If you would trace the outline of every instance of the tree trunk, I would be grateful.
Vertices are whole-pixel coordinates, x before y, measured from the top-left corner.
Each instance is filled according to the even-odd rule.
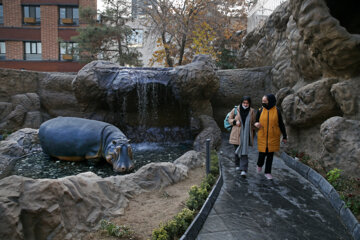
[[[118,52],[119,56],[118,57],[119,65],[121,66],[125,66],[125,63],[123,59],[123,56],[121,44],[121,39],[118,38],[117,40],[118,44]]]
[[[173,67],[173,62],[170,55],[170,50],[169,50],[167,46],[166,48],[167,43],[166,42],[165,33],[162,33],[162,41],[164,46],[165,54],[166,62],[168,66],[169,67]]]
[[[186,42],[187,38],[186,34],[183,34],[180,48],[179,59],[178,65],[182,65],[182,62],[185,49]]]

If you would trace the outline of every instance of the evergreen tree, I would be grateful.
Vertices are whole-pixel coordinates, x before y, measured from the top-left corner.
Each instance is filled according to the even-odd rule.
[[[96,21],[96,11],[89,8],[80,9],[80,13],[81,23],[87,24],[77,29],[79,34],[71,39],[79,44],[77,46],[81,61],[85,62],[89,62],[93,60],[100,59],[108,60],[119,63],[122,66],[126,65],[135,66],[141,66],[142,64],[140,59],[141,53],[134,48],[128,46],[131,44],[133,34],[136,33],[126,24],[130,16],[129,11],[131,9],[127,0],[105,0],[105,10],[100,13],[100,20]]]

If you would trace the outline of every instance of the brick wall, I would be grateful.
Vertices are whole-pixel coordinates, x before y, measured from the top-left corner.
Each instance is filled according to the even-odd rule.
[[[23,47],[24,49],[23,42],[21,41],[7,41],[5,42],[6,46],[6,59],[9,60],[22,60],[24,55],[24,52]]]
[[[79,0],[79,9],[82,8],[86,8],[91,7],[89,8],[97,9],[97,0]],[[80,27],[85,27],[86,25],[86,23],[80,19]]]
[[[22,17],[21,0],[2,0],[4,17],[4,26],[22,27]]]
[[[59,54],[58,31],[58,7],[49,5],[41,5],[41,31],[42,53],[42,60],[59,60]]]
[[[96,9],[97,9],[97,1],[95,0],[79,0],[79,7],[83,7],[82,8],[86,7],[90,7]]]

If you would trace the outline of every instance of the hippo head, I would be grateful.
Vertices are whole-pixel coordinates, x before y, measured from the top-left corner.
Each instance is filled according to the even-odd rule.
[[[112,146],[110,147],[108,152],[106,156],[106,161],[113,165],[113,170],[116,172],[124,172],[131,171],[134,167],[133,163],[132,162],[132,149],[129,143],[117,143],[116,141],[112,141]]]

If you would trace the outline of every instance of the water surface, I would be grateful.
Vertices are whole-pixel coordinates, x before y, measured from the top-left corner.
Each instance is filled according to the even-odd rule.
[[[50,157],[42,152],[37,152],[21,159],[17,161],[10,175],[18,175],[35,179],[40,178],[50,178],[54,179],[90,171],[102,177],[106,177],[120,174],[113,171],[112,166],[104,160],[92,160],[77,162],[62,161]],[[176,143],[172,142],[158,143],[147,143],[149,142],[132,144],[133,150],[133,162],[135,167],[135,171],[147,164],[153,162],[172,162],[182,155],[186,152],[192,149],[192,141],[185,141],[187,142]]]

